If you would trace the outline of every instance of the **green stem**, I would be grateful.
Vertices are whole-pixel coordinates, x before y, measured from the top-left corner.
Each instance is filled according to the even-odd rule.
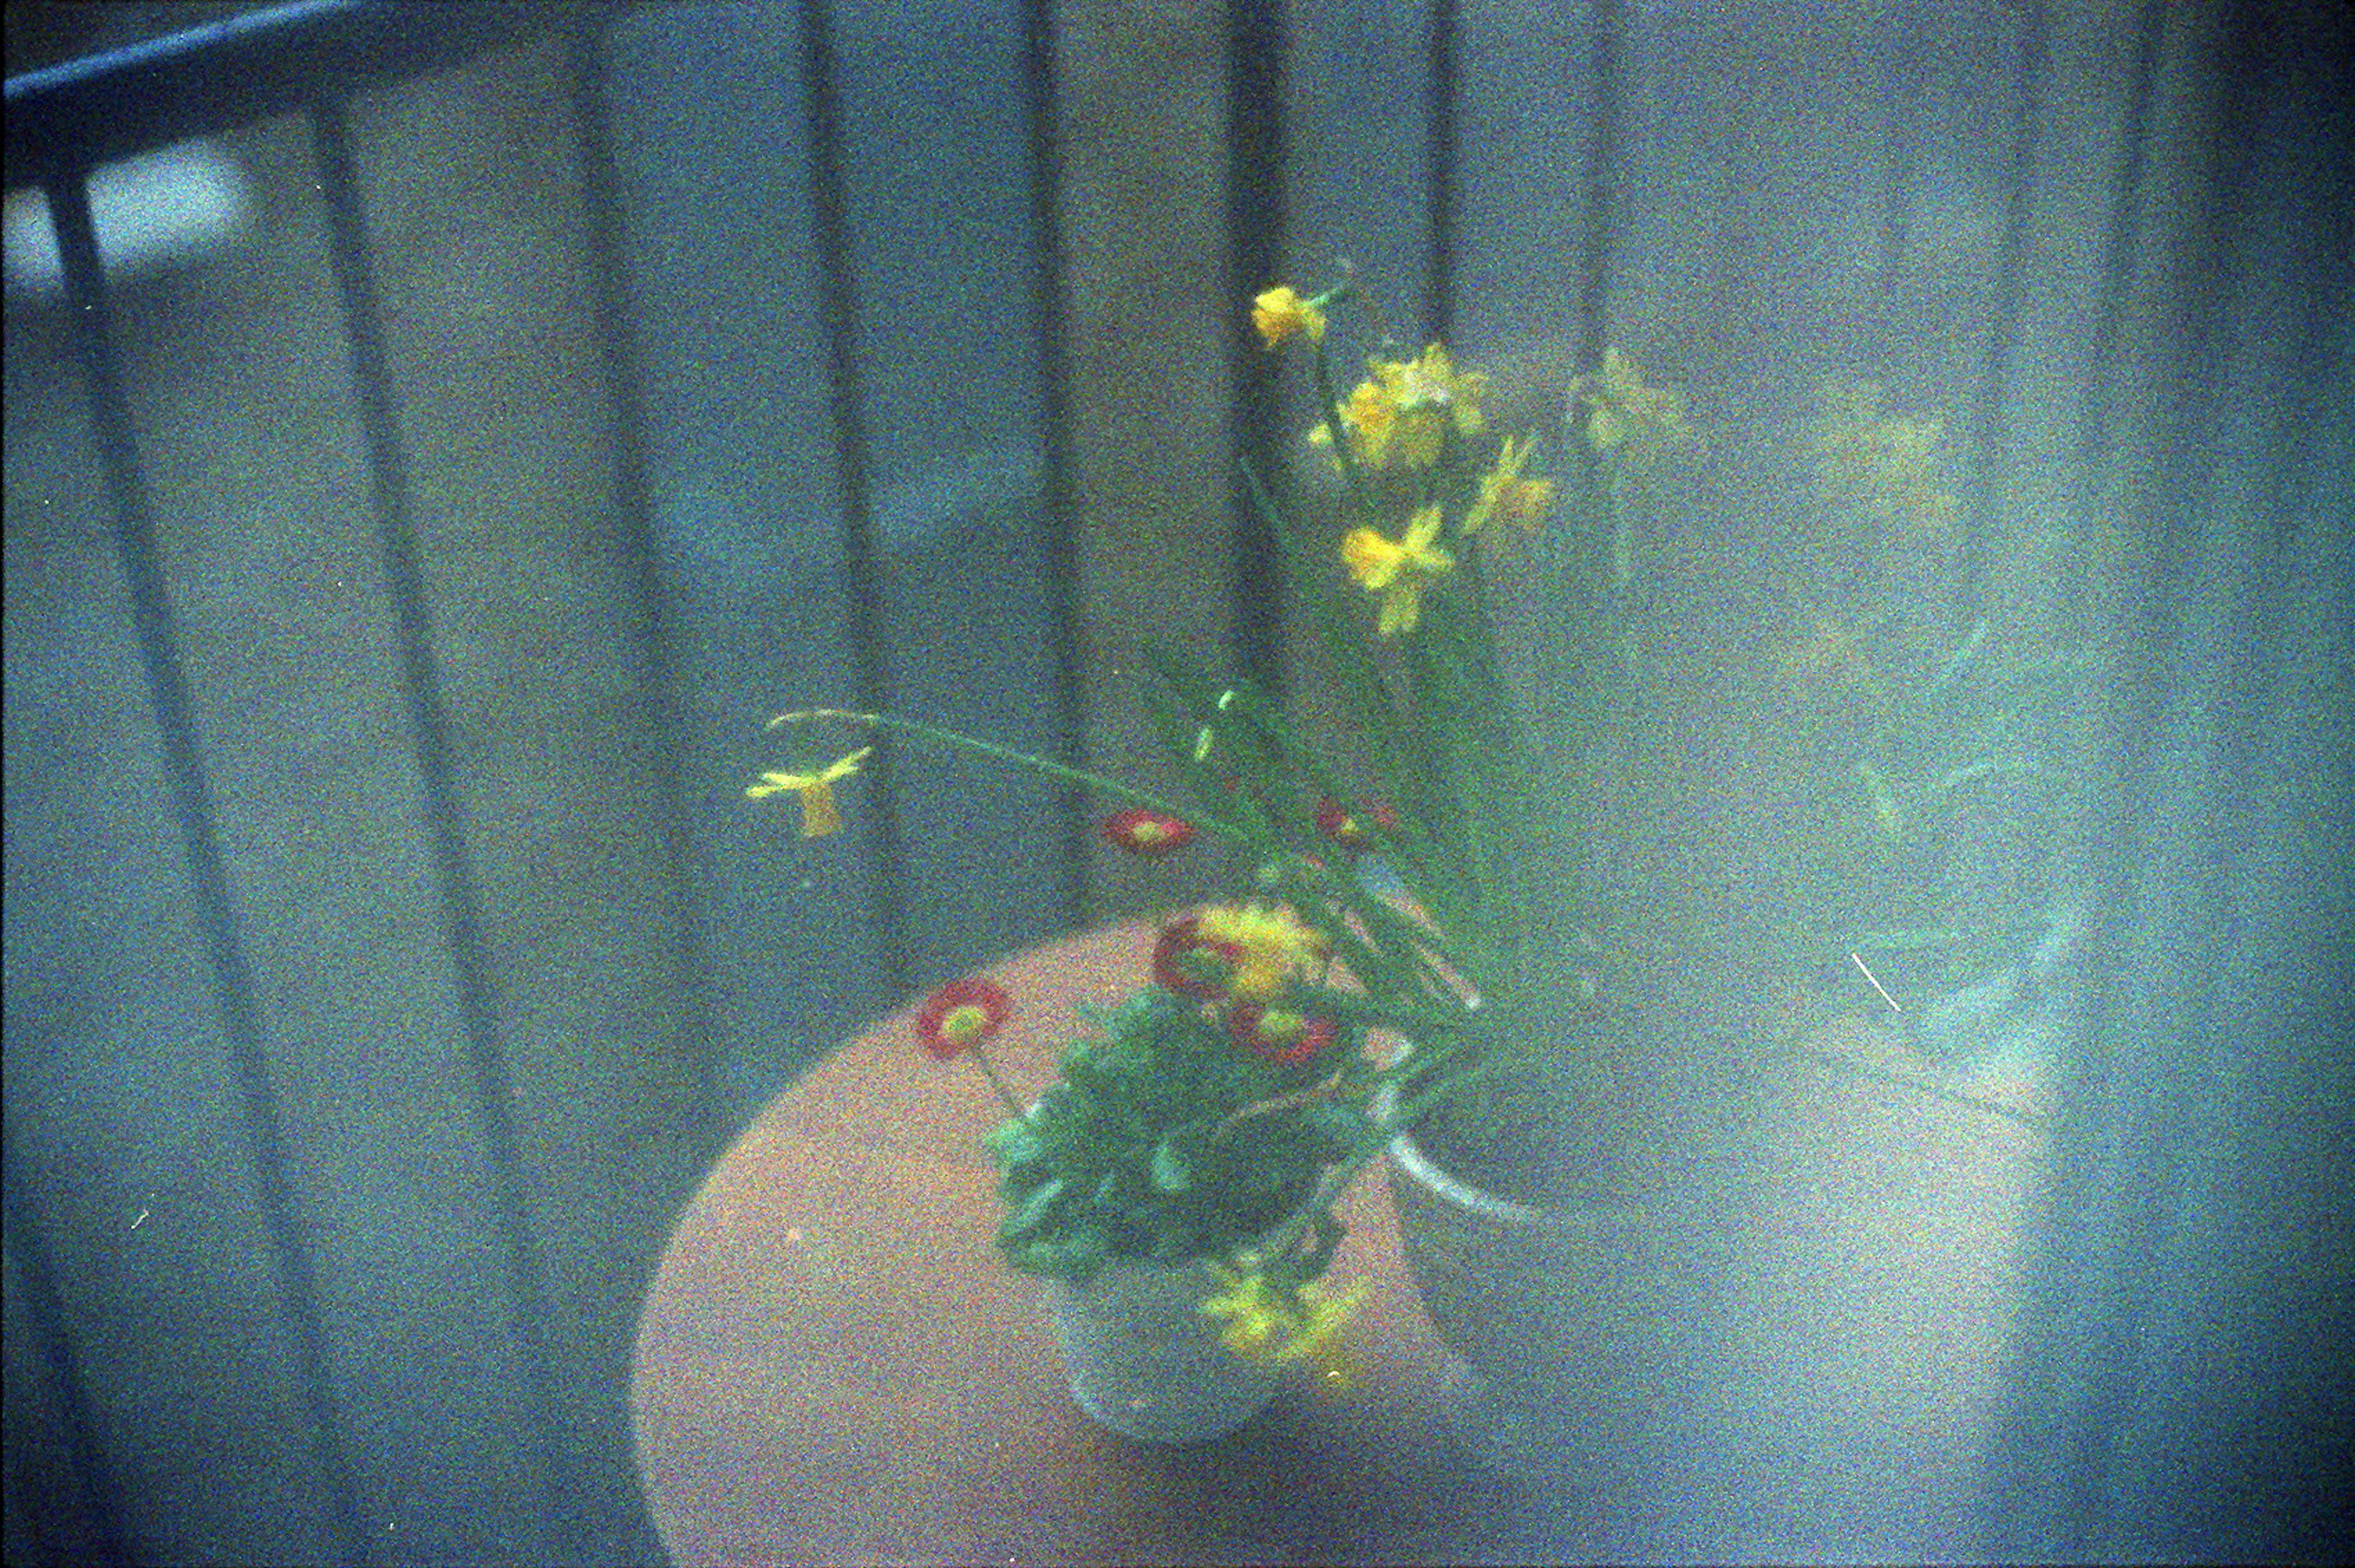
[[[1460,1094],[1466,1086],[1486,1075],[1487,1068],[1477,1063],[1412,1102],[1401,1100],[1391,1115],[1377,1122],[1366,1140],[1340,1162],[1327,1168],[1310,1198],[1293,1216],[1261,1240],[1264,1243],[1256,1250],[1268,1258],[1284,1258],[1294,1245],[1332,1206],[1377,1155],[1383,1151],[1401,1132],[1435,1106]]]
[[[1018,1119],[1027,1115],[1027,1108],[1013,1093],[993,1063],[977,1042],[967,1048],[969,1052],[1001,1100]]]
[[[1158,795],[1121,784],[1104,776],[954,731],[892,715],[832,709],[816,709],[779,715],[768,727],[821,720],[832,720],[903,734],[972,752],[1085,786],[1113,797],[1138,805],[1169,817],[1204,826],[1215,834],[1237,842],[1248,842],[1248,836],[1230,825],[1205,817]]]

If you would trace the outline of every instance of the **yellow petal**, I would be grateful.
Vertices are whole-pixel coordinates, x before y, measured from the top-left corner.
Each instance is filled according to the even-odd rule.
[[[801,790],[804,816],[803,837],[807,839],[840,832],[844,825],[836,803],[830,780],[821,778],[805,784]]]

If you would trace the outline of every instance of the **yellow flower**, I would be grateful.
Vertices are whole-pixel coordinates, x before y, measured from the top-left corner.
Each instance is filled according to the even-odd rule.
[[[1397,415],[1396,405],[1389,389],[1374,379],[1359,382],[1341,407],[1340,417],[1349,434],[1351,453],[1359,464],[1377,469],[1384,464]],[[1319,423],[1308,435],[1312,445],[1331,445],[1333,437],[1329,422]]]
[[[1222,1289],[1203,1302],[1199,1310],[1205,1315],[1230,1320],[1220,1335],[1222,1342],[1237,1355],[1252,1359],[1273,1360],[1276,1349],[1289,1339],[1283,1305],[1269,1290],[1263,1278],[1258,1275],[1238,1275],[1221,1268],[1217,1271],[1227,1283]]]
[[[858,771],[858,765],[874,749],[867,746],[815,773],[764,772],[762,783],[747,787],[747,796],[756,800],[790,790],[800,795],[804,814],[803,836],[807,839],[840,831],[844,824],[834,799],[832,784]]]
[[[1957,507],[1956,499],[1936,485],[1937,450],[1944,437],[1943,421],[1893,419],[1883,422],[1876,431],[1881,449],[1871,475],[1870,503],[1877,515],[1894,521],[1914,523],[1935,532],[1952,521]]]
[[[1384,638],[1412,632],[1419,624],[1421,594],[1429,583],[1455,570],[1454,557],[1434,545],[1442,516],[1439,507],[1431,505],[1413,514],[1402,540],[1393,541],[1372,528],[1361,526],[1351,530],[1342,541],[1342,559],[1355,580],[1369,592],[1383,595],[1376,632]]]
[[[1233,1353],[1247,1359],[1269,1361],[1304,1360],[1317,1364],[1327,1387],[1342,1390],[1355,1385],[1357,1380],[1337,1333],[1367,1292],[1362,1281],[1336,1301],[1313,1285],[1290,1296],[1272,1290],[1259,1274],[1239,1275],[1221,1267],[1215,1270],[1224,1282],[1223,1288],[1204,1302],[1199,1309],[1207,1316],[1228,1319],[1220,1339]]]
[[[1884,389],[1874,382],[1827,381],[1818,388],[1824,412],[1814,423],[1813,436],[1817,469],[1837,505],[1861,506],[1870,516],[1935,535],[1952,523],[1959,507],[1955,496],[1937,484],[1944,421],[1885,417],[1880,410]]]
[[[1312,342],[1321,342],[1326,329],[1326,318],[1316,304],[1301,297],[1290,285],[1283,285],[1261,293],[1252,302],[1252,323],[1271,350],[1298,332],[1305,332]]]
[[[1636,365],[1616,348],[1607,348],[1600,373],[1572,379],[1572,396],[1591,410],[1586,428],[1587,440],[1598,451],[1609,451],[1635,439],[1646,443],[1673,441],[1685,435],[1683,398],[1676,392],[1645,386]]]
[[[1479,373],[1456,374],[1444,347],[1433,342],[1415,361],[1369,360],[1369,378],[1359,384],[1340,409],[1340,419],[1350,433],[1352,455],[1369,468],[1429,467],[1436,463],[1449,430],[1468,438],[1482,434],[1487,428],[1480,404],[1487,389],[1487,378]],[[1334,438],[1329,424],[1321,424],[1310,432],[1311,443],[1329,445]]]
[[[1198,919],[1195,932],[1203,941],[1231,944],[1237,952],[1229,991],[1237,997],[1265,1002],[1280,994],[1293,967],[1321,958],[1328,949],[1324,937],[1304,924],[1288,910],[1252,904],[1241,907],[1218,906],[1205,910]]]
[[[1444,347],[1435,342],[1415,361],[1375,363],[1371,368],[1389,393],[1396,413],[1389,457],[1399,465],[1424,468],[1435,464],[1450,428],[1466,438],[1480,435],[1487,428],[1479,402],[1486,392],[1486,377],[1478,374],[1455,375]]]
[[[1467,536],[1478,532],[1492,516],[1520,524],[1526,531],[1533,532],[1551,503],[1555,485],[1550,480],[1523,480],[1519,474],[1529,453],[1529,440],[1524,437],[1518,444],[1508,438],[1492,472],[1482,478],[1480,494],[1464,518],[1463,530]]]

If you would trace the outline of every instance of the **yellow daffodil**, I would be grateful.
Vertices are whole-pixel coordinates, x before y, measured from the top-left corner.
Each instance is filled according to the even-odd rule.
[[[1487,430],[1481,401],[1487,390],[1487,378],[1479,373],[1456,374],[1444,347],[1434,342],[1419,359],[1403,361],[1369,360],[1369,376],[1354,389],[1339,411],[1355,460],[1369,468],[1430,467],[1437,462],[1449,431],[1466,437],[1477,436]],[[1330,445],[1334,437],[1328,421],[1309,432],[1312,444]]]
[[[1939,450],[1944,438],[1943,421],[1884,417],[1881,406],[1885,390],[1876,383],[1828,380],[1818,388],[1823,411],[1812,428],[1817,469],[1836,503],[1861,507],[1875,517],[1934,534],[1952,522],[1959,507],[1955,497],[1938,485]]]
[[[1943,421],[1936,420],[1917,421],[1898,419],[1884,421],[1877,430],[1879,453],[1871,467],[1869,501],[1875,514],[1895,522],[1913,524],[1934,531],[1951,521],[1958,507],[1955,496],[1936,485],[1937,450],[1943,439]]]
[[[1433,342],[1417,361],[1377,362],[1370,367],[1388,392],[1396,415],[1386,456],[1398,466],[1428,467],[1436,463],[1449,430],[1466,437],[1481,435],[1487,427],[1480,405],[1487,386],[1486,376],[1475,373],[1457,376],[1444,347]]]
[[[1434,545],[1443,514],[1437,505],[1422,508],[1411,518],[1403,539],[1394,541],[1369,526],[1353,528],[1342,541],[1343,560],[1357,581],[1369,592],[1382,595],[1376,633],[1384,638],[1412,632],[1419,624],[1421,596],[1424,586],[1455,570],[1454,556]]]
[[[1203,911],[1195,928],[1201,940],[1232,947],[1235,965],[1228,987],[1233,997],[1264,1002],[1279,995],[1294,969],[1321,958],[1327,950],[1324,937],[1302,923],[1287,909],[1252,904],[1242,906],[1217,906]]]
[[[1519,475],[1530,450],[1528,437],[1518,442],[1507,439],[1493,470],[1482,478],[1480,494],[1465,516],[1462,529],[1466,535],[1476,534],[1492,517],[1519,524],[1527,532],[1533,532],[1551,504],[1555,484],[1550,480],[1524,480]]]
[[[764,772],[762,783],[747,787],[747,796],[755,800],[788,791],[799,794],[804,812],[803,836],[806,838],[829,835],[840,831],[844,823],[835,801],[832,787],[835,783],[858,771],[858,765],[874,748],[866,746],[823,769],[808,773]]]
[[[1359,384],[1341,406],[1340,418],[1349,435],[1351,455],[1362,465],[1378,469],[1386,464],[1391,433],[1396,421],[1397,408],[1391,391],[1379,381],[1369,379]],[[1334,437],[1329,421],[1320,423],[1309,432],[1311,444],[1331,446]]]
[[[1321,342],[1326,329],[1326,318],[1316,303],[1303,298],[1289,284],[1268,289],[1253,298],[1252,315],[1253,324],[1268,348],[1273,349],[1295,335],[1305,332],[1312,342]]]
[[[1258,1275],[1239,1275],[1220,1268],[1217,1271],[1226,1282],[1222,1289],[1203,1302],[1199,1310],[1206,1316],[1227,1319],[1227,1326],[1221,1332],[1221,1340],[1233,1353],[1251,1359],[1273,1360],[1276,1349],[1289,1339],[1283,1305]]]
[[[1585,435],[1598,452],[1610,451],[1633,440],[1646,443],[1669,442],[1685,436],[1683,398],[1677,392],[1646,386],[1635,363],[1615,348],[1606,348],[1600,373],[1572,379],[1572,397],[1590,409]]]

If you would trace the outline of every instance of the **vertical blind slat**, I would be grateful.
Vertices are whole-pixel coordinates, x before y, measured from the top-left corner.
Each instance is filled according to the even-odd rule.
[[[108,1563],[128,1563],[123,1488],[106,1451],[80,1355],[75,1347],[49,1238],[50,1218],[31,1172],[35,1167],[19,1152],[13,1115],[0,1128],[0,1183],[4,1183],[11,1302],[21,1289],[24,1300],[8,1312],[9,1344],[37,1358],[41,1401],[54,1404],[58,1458],[71,1475],[67,1497],[48,1496],[41,1518],[29,1521],[30,1545],[60,1559],[82,1556]],[[37,1488],[44,1479],[33,1456],[21,1461],[10,1453],[11,1485],[21,1462]],[[17,1437],[17,1410],[12,1407],[9,1432],[12,1447]],[[8,1538],[12,1548],[20,1544],[13,1519]]]
[[[649,452],[646,396],[634,321],[619,176],[607,89],[610,74],[610,17],[586,14],[566,34],[571,95],[587,213],[586,246],[597,321],[595,331],[610,411],[616,508],[636,599],[636,619],[645,652],[642,686],[663,751],[655,762],[664,849],[677,934],[672,956],[685,987],[684,1028],[698,1058],[694,1070],[702,1085],[705,1118],[698,1153],[716,1155],[727,1130],[717,1052],[719,1037],[710,935],[699,891],[715,876],[699,847],[686,767],[694,749],[690,725],[683,709],[679,608],[660,568]]]
[[[1593,7],[1589,67],[1593,96],[1584,174],[1584,228],[1576,324],[1576,366],[1584,371],[1601,364],[1608,331],[1614,249],[1622,209],[1619,165],[1624,154],[1624,88],[1621,59],[1625,47],[1625,22],[1619,0],[1597,0]]]
[[[1457,0],[1430,0],[1427,37],[1427,176],[1430,186],[1428,261],[1423,312],[1426,334],[1433,340],[1454,342],[1459,173],[1460,59]]]
[[[2019,356],[2028,283],[2030,225],[2047,71],[2049,27],[2045,5],[2036,0],[2021,9],[2012,103],[2011,155],[2006,165],[2005,213],[1992,313],[1984,352],[1974,428],[1975,443],[1962,526],[1962,560],[1952,608],[1960,626],[1967,627],[1990,612],[1990,554],[2002,524],[2002,480],[2009,463],[2014,365]]]
[[[1240,0],[1229,8],[1226,73],[1226,235],[1230,267],[1221,321],[1228,359],[1230,434],[1241,471],[1230,477],[1229,504],[1235,556],[1233,580],[1236,670],[1273,691],[1282,687],[1282,577],[1277,539],[1253,500],[1251,477],[1273,478],[1284,460],[1277,432],[1280,423],[1274,363],[1260,343],[1240,302],[1278,280],[1285,265],[1283,240],[1289,197],[1284,105],[1287,45],[1283,7],[1264,0]]]

